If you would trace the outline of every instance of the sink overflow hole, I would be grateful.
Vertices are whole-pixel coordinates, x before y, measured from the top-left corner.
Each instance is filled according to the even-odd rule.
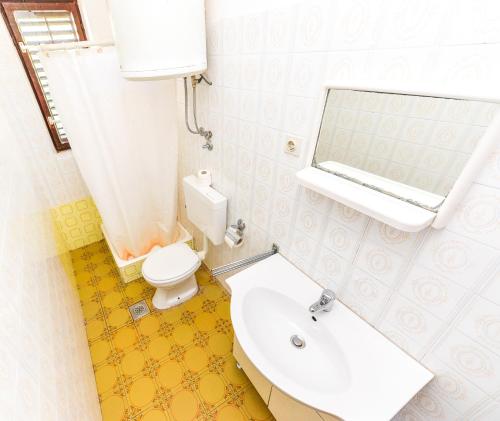
[[[312,320],[316,322],[317,320],[315,316],[312,316]]]
[[[301,337],[297,335],[292,335],[290,339],[290,341],[294,347],[299,348],[304,348],[306,345],[305,340]]]

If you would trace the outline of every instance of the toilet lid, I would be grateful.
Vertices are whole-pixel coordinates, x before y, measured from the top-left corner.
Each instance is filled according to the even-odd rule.
[[[162,282],[165,281],[174,281],[198,267],[200,263],[198,255],[188,246],[184,243],[177,243],[165,247],[156,251],[146,258],[142,267],[142,272],[144,277],[152,281]]]

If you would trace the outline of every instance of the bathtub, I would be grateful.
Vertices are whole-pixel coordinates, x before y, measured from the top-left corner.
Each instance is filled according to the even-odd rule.
[[[115,263],[118,269],[120,277],[125,284],[143,276],[141,271],[143,262],[150,253],[128,260],[124,260],[120,258],[110,241],[104,225],[100,226],[107,244],[112,254]],[[192,248],[192,237],[186,229],[177,221],[178,240],[175,243],[188,243]]]

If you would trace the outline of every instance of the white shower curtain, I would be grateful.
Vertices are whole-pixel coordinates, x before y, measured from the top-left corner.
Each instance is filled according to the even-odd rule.
[[[72,148],[77,164],[101,215],[112,245],[123,260],[143,255],[157,245],[163,246],[175,241],[176,233],[177,186],[177,138],[175,81],[127,81],[121,77],[115,47],[93,47],[83,49],[51,52],[42,54],[42,63],[47,74],[51,93]]]

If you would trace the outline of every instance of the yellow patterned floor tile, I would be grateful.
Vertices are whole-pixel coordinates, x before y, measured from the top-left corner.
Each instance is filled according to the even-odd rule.
[[[247,419],[237,406],[231,404],[227,404],[221,406],[217,411],[216,417],[216,421],[244,421]]]
[[[150,341],[148,347],[148,351],[151,357],[159,361],[169,356],[170,351],[172,344],[172,340],[163,336],[158,336]]]
[[[160,328],[160,320],[156,317],[154,315],[150,315],[143,318],[138,321],[138,323],[139,331],[143,334],[151,337],[157,335]]]
[[[150,305],[155,290],[141,279],[125,284],[121,281],[105,242],[101,241],[71,252],[76,279],[86,325],[87,334],[101,405],[103,421],[216,421],[267,421],[273,419],[259,395],[255,391],[242,370],[236,369],[236,362],[231,352],[234,332],[230,321],[229,296],[202,268],[196,275],[200,288],[199,293],[187,302],[165,311],[158,311]],[[145,299],[150,307],[151,314],[133,322],[127,306]]]
[[[195,418],[199,412],[199,406],[200,404],[195,394],[190,391],[182,390],[175,395],[172,400],[171,405],[171,411],[173,416],[176,421],[189,421],[195,419]]]
[[[120,362],[120,367],[122,372],[127,376],[133,377],[142,372],[145,366],[146,359],[144,354],[141,350],[133,349],[123,355]]]
[[[108,421],[122,421],[125,411],[126,406],[125,399],[121,396],[117,395],[113,395],[108,397],[101,402],[101,408],[103,420]]]
[[[140,416],[139,420],[142,421],[168,421],[169,419],[168,415],[162,410],[153,408],[147,411],[142,415]]]
[[[243,402],[243,406],[245,411],[249,414],[252,420],[259,421],[269,420],[269,410],[260,396],[257,392],[253,387],[248,387],[245,391]]]
[[[210,350],[216,355],[220,356],[224,356],[232,352],[232,342],[228,335],[221,333],[215,333],[210,336],[208,343]]]
[[[97,389],[99,394],[104,394],[113,388],[118,378],[119,374],[117,370],[114,366],[110,365],[104,365],[96,370],[95,374]]]
[[[114,334],[112,338],[112,342],[115,348],[119,350],[124,350],[133,346],[137,344],[139,338],[136,329],[132,326],[126,326],[117,330]]]
[[[156,387],[153,379],[149,377],[141,377],[133,382],[130,386],[129,393],[129,400],[131,405],[137,408],[141,408],[145,407],[152,402],[155,396],[156,391]]]

